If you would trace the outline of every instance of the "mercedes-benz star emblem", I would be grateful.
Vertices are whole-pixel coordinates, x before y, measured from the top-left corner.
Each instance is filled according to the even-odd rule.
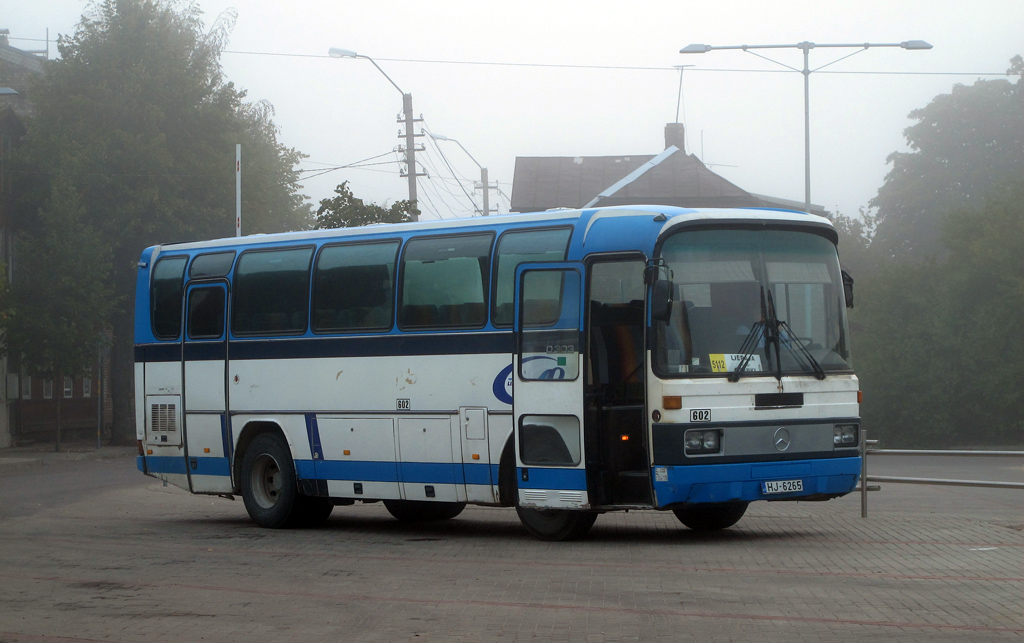
[[[774,446],[776,450],[781,452],[787,450],[791,443],[790,434],[786,428],[778,428],[774,434]]]

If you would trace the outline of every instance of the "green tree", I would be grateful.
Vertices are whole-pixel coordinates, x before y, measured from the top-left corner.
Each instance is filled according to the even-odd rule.
[[[910,152],[893,152],[886,160],[893,165],[870,206],[877,209],[878,225],[873,244],[881,256],[899,259],[908,258],[919,259],[939,251],[943,217],[954,211],[980,210],[990,189],[1020,174],[1024,163],[1024,77],[1024,60],[1018,55],[1013,58],[1008,73],[1019,75],[1016,84],[1005,80],[980,80],[971,86],[955,85],[950,93],[937,96],[926,107],[912,111],[909,116],[917,122],[904,131]]]
[[[38,233],[24,235],[19,241],[18,272],[10,298],[4,298],[4,310],[0,312],[4,333],[12,346],[16,347],[22,366],[31,371],[58,380],[62,377],[81,375],[96,358],[97,341],[116,300],[107,281],[110,271],[109,251],[100,234],[85,222],[85,209],[69,180],[61,179],[54,182],[50,196],[38,213]],[[56,398],[56,434],[55,449],[59,451],[61,442],[61,396]]]
[[[45,76],[33,92],[36,112],[17,158],[21,175],[17,225],[30,233],[38,227],[36,208],[59,177],[71,181],[82,202],[85,222],[100,234],[99,244],[109,251],[112,263],[108,283],[125,302],[113,314],[112,391],[114,398],[114,441],[123,442],[134,440],[132,353],[133,314],[130,296],[134,291],[136,266],[140,251],[147,245],[233,235],[234,231],[235,143],[243,144],[242,220],[246,232],[273,232],[310,227],[311,214],[298,190],[296,165],[302,154],[279,143],[268,103],[246,103],[245,94],[223,78],[219,58],[234,22],[234,13],[221,14],[209,32],[204,32],[200,9],[193,3],[178,11],[172,3],[155,0],[106,0],[91,5],[72,36],[59,39],[60,58],[47,64]]]
[[[315,228],[320,229],[362,226],[379,223],[398,223],[411,221],[413,214],[420,214],[409,199],[397,201],[387,208],[372,203],[368,204],[353,195],[346,181],[336,187],[334,197],[322,200],[316,214]]]
[[[871,248],[871,244],[876,222],[872,213],[861,209],[858,217],[852,217],[839,213],[832,214],[830,218],[839,235],[839,253],[842,267],[858,280],[865,277],[875,269],[876,265]]]
[[[1020,445],[1024,437],[1024,359],[1024,335],[1019,331],[1024,314],[1024,272],[1021,268],[1021,253],[1024,248],[1024,178],[993,189],[979,211],[963,209],[944,218],[942,240],[945,250],[942,259],[931,258],[912,264],[891,262],[859,285],[858,304],[850,316],[856,343],[856,363],[865,397],[862,413],[866,427],[889,446],[939,447],[943,446]]]

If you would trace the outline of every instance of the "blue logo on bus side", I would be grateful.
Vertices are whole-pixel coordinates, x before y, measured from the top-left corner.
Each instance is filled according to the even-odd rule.
[[[513,404],[512,392],[513,388],[513,365],[510,364],[499,372],[492,384],[492,391],[494,395],[498,400],[507,404]],[[555,366],[542,372],[537,379],[544,380],[561,380],[565,378],[565,369],[559,366]],[[549,360],[557,364],[557,359],[546,356],[534,356],[524,359],[524,363],[530,361],[542,359],[543,360]]]

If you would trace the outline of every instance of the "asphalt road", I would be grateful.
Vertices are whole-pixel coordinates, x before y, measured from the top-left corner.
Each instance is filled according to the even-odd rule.
[[[137,473],[131,456],[108,460],[58,463],[0,474],[0,642],[45,641],[444,641],[917,640],[1021,640],[1024,636],[1024,491],[890,485],[871,495],[870,518],[862,520],[857,496],[823,503],[756,503],[735,528],[707,536],[684,529],[671,514],[649,511],[602,515],[585,541],[543,544],[523,532],[512,509],[471,508],[446,523],[408,526],[392,519],[378,503],[337,508],[325,529],[280,531],[258,529],[248,520],[241,502],[190,495]],[[875,474],[1024,480],[1024,462],[971,458],[956,461],[878,456],[870,467]]]

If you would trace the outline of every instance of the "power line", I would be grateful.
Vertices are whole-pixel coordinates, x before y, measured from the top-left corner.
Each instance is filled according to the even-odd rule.
[[[377,61],[406,63],[487,66],[595,70],[678,72],[678,66],[601,65],[592,65],[557,63],[540,63],[481,61],[468,61],[432,59],[384,58],[376,57]],[[1004,72],[939,72],[917,71],[860,71],[824,70],[817,73],[826,74],[866,75],[929,76],[1010,76],[1017,75]],[[735,68],[709,68],[693,67],[687,69],[692,72],[761,73],[785,74],[790,72],[786,70]],[[225,50],[221,53],[247,55],[311,58],[330,58],[320,54],[306,54],[229,50]]]

